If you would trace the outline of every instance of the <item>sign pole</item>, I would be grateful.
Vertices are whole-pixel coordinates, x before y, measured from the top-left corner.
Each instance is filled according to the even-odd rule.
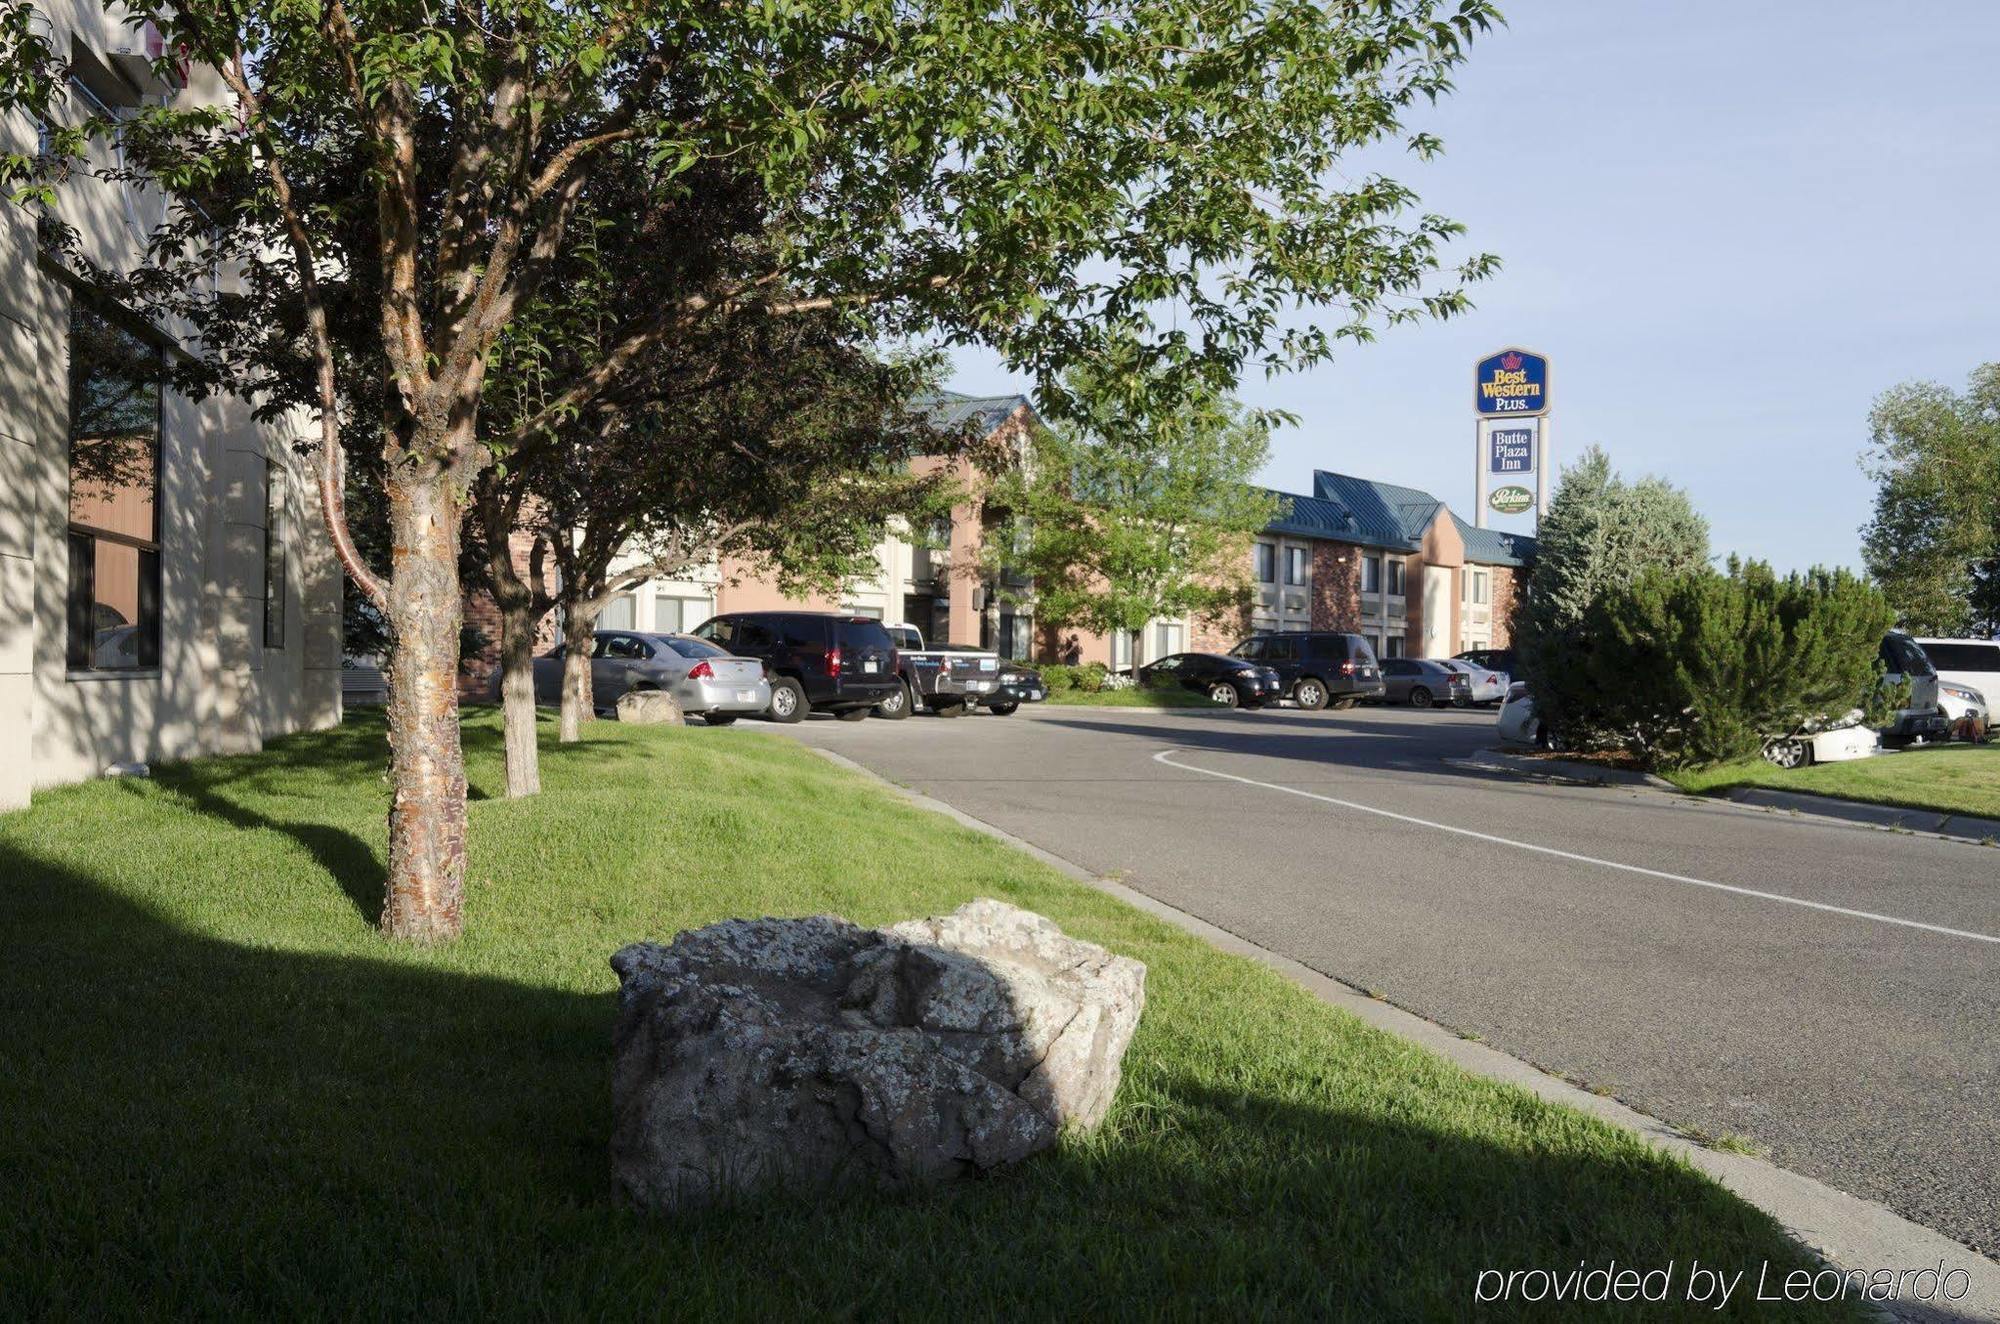
[[[1488,477],[1488,465],[1485,457],[1486,441],[1486,421],[1475,416],[1475,460],[1476,482],[1475,505],[1475,527],[1484,529],[1487,525]]]
[[[1537,466],[1537,495],[1535,527],[1538,535],[1540,518],[1547,513],[1550,495],[1549,480],[1552,416],[1545,414],[1540,420],[1536,460]]]

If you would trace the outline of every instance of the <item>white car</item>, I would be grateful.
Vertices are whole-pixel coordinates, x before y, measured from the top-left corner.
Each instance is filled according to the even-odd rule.
[[[1506,673],[1478,666],[1464,659],[1439,659],[1441,664],[1465,674],[1469,681],[1465,701],[1466,706],[1503,702],[1510,688],[1511,680]]]
[[[1863,714],[1856,709],[1838,723],[1818,725],[1812,729],[1765,741],[1762,752],[1765,758],[1780,767],[1795,767],[1867,757],[1877,752],[1881,742],[1876,732],[1862,724]],[[1546,724],[1538,718],[1525,682],[1512,682],[1497,714],[1498,735],[1505,741],[1548,749],[1556,747]]]
[[[1939,686],[1939,703],[1947,722],[1947,738],[1977,743],[1985,739],[1991,728],[1991,709],[1982,690],[1942,679]]]
[[[1497,730],[1501,739],[1510,743],[1530,745],[1545,749],[1553,747],[1546,725],[1536,717],[1533,701],[1525,682],[1515,681],[1508,685],[1497,714]]]
[[[1814,723],[1799,732],[1766,739],[1761,752],[1766,761],[1783,768],[1796,768],[1816,764],[1866,758],[1878,752],[1881,746],[1881,738],[1875,730],[1865,725],[1863,713],[1857,708],[1837,723],[1829,724]]]

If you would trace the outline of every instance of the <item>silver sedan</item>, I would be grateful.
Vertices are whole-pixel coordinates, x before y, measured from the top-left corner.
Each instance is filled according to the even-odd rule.
[[[684,712],[702,715],[709,725],[725,725],[742,715],[763,712],[770,704],[770,688],[761,660],[736,656],[704,640],[685,635],[629,631],[597,631],[591,663],[594,705],[602,712],[614,708],[618,698],[629,690],[663,690],[672,694]],[[536,702],[552,706],[560,702],[565,649],[560,646],[533,661]]]

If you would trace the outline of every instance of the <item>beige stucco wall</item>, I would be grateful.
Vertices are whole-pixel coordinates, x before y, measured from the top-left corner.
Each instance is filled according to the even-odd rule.
[[[0,745],[17,756],[0,761],[0,808],[23,805],[32,789],[96,775],[110,765],[260,748],[266,736],[339,720],[340,581],[318,521],[315,491],[291,445],[304,424],[261,426],[243,401],[217,398],[198,403],[169,394],[163,412],[160,473],[161,655],[157,670],[71,675],[65,657],[68,568],[68,338],[73,288],[37,250],[31,218],[0,203]],[[113,266],[133,261],[144,235],[162,214],[157,198],[80,178],[63,187],[62,210],[94,260]],[[281,647],[263,644],[266,457],[287,470],[286,621]],[[93,2],[49,5],[59,49],[75,34],[86,51],[134,40]],[[33,149],[33,125],[17,115],[0,124],[7,150]],[[214,81],[197,78],[185,97],[214,98]]]

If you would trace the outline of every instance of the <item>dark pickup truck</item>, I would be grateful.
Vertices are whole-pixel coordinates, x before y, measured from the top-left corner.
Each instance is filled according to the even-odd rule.
[[[886,627],[897,648],[898,672],[908,689],[903,714],[918,706],[940,717],[957,717],[992,699],[999,687],[1000,660],[994,652],[952,646],[926,647],[921,631],[913,625],[899,624]],[[883,716],[898,715],[886,711],[888,704],[877,710]]]

